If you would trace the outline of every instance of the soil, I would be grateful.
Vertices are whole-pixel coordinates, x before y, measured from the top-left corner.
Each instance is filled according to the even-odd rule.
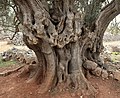
[[[67,91],[62,91],[56,92],[58,91],[49,92],[45,94],[43,94],[41,95],[39,91],[40,91],[40,85],[33,83],[27,83],[27,77],[21,78],[22,77],[18,77],[19,72],[20,73],[19,71],[17,72],[5,77],[0,77],[0,98],[92,98],[88,96],[88,97],[83,96],[78,92],[66,90]],[[96,89],[98,92],[97,96],[95,97],[98,98],[120,98],[120,83],[118,81],[111,79],[105,79],[105,80],[99,77],[90,76],[89,80]],[[19,67],[14,65],[15,66],[12,66],[4,68],[0,68],[0,72],[4,71],[5,70],[14,69],[15,67]]]

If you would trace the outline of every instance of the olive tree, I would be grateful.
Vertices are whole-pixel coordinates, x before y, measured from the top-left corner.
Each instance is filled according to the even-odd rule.
[[[38,60],[38,64],[34,68],[29,71],[29,82],[38,81],[41,85],[41,93],[45,92],[56,87],[61,84],[65,84],[66,87],[71,87],[75,89],[79,89],[83,92],[89,91],[92,92],[93,88],[88,81],[86,77],[86,71],[92,71],[95,69],[88,66],[95,66],[99,67],[103,65],[100,62],[99,56],[103,49],[103,36],[106,29],[109,24],[120,12],[120,0],[113,0],[110,2],[106,2],[106,0],[13,0],[16,7],[15,10],[17,16],[19,20],[23,26],[23,31],[24,39],[23,39],[27,46],[34,51],[36,55]]]

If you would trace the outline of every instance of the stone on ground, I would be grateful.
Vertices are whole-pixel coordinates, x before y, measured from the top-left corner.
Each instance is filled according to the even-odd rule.
[[[98,65],[96,63],[89,60],[86,60],[84,64],[83,63],[83,67],[89,70],[91,70],[91,71],[96,69]]]

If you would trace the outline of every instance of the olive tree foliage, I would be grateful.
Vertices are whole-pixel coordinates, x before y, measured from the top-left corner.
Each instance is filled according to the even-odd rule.
[[[99,67],[103,65],[100,62],[99,55],[101,52],[103,48],[103,36],[106,29],[109,24],[120,12],[120,0],[113,0],[109,3],[108,0],[12,0],[15,5],[15,9],[16,15],[19,20],[23,26],[23,30],[24,39],[23,39],[27,46],[34,51],[37,57],[38,61],[38,63],[36,67],[34,66],[33,68],[29,68],[29,82],[38,81],[41,85],[40,90],[41,88],[41,93],[45,92],[58,86],[59,84],[64,83],[66,87],[71,87],[75,89],[79,89],[83,92],[87,91],[91,91],[94,89],[93,88],[89,83],[85,76],[84,72],[89,70],[86,66],[90,64],[87,62],[91,62]]]
[[[19,32],[19,28],[18,27],[20,23],[15,14],[15,7],[14,3],[10,0],[0,0],[0,27],[2,32],[4,32],[4,34],[10,32],[12,34],[13,32],[13,36],[9,37],[7,37],[11,40],[12,40],[17,32]]]
[[[112,20],[108,27],[106,31],[110,33],[115,35],[116,34],[120,34],[120,16],[118,15],[117,17],[113,19],[113,22]]]
[[[15,30],[12,30],[14,27],[13,21],[14,17],[14,12],[13,12],[8,4],[10,4],[10,2],[6,0],[0,0],[0,25],[3,29],[5,31],[9,30],[13,31]],[[11,1],[11,3],[12,3],[12,2]]]

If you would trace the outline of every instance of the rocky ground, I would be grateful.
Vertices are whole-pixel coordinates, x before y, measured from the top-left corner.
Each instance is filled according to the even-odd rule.
[[[5,32],[0,30],[0,41],[7,41],[9,44],[12,44],[17,46],[22,46],[25,45],[23,41],[23,35],[22,32],[13,33],[13,32]],[[14,36],[14,37],[13,37]],[[13,38],[12,37],[13,37]]]
[[[120,34],[119,33],[117,34],[112,34],[108,32],[107,31],[104,35],[104,38],[103,38],[105,42],[114,41],[119,41],[120,39]]]

